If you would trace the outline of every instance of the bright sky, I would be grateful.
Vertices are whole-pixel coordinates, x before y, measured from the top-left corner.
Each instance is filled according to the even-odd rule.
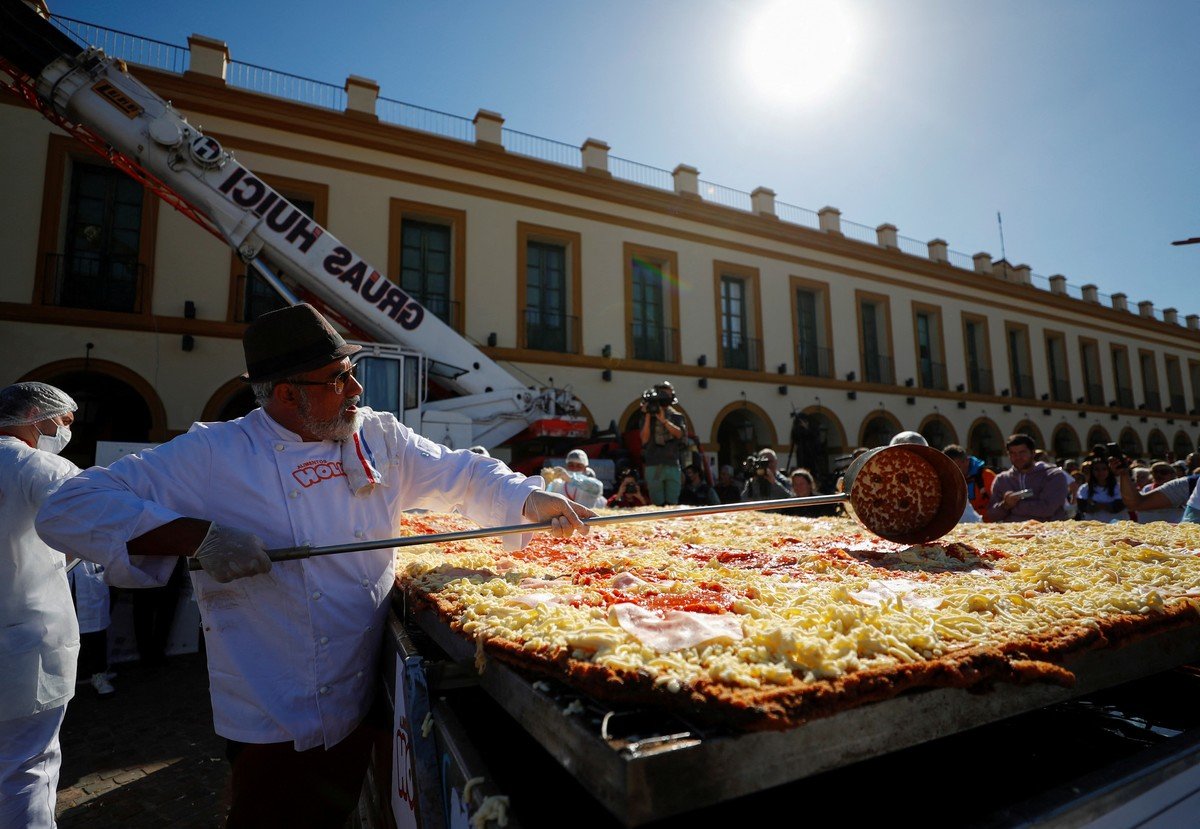
[[[182,45],[193,32],[226,41],[234,59],[341,85],[348,73],[375,79],[385,96],[471,118],[479,107],[501,112],[507,127],[579,146],[588,136],[607,141],[615,155],[670,170],[680,162],[699,168],[703,179],[746,191],[769,186],[781,201],[815,210],[832,204],[849,220],[872,226],[890,221],[906,237],[947,239],[952,250],[1002,255],[996,218],[1001,211],[1007,258],[1042,275],[1064,274],[1073,286],[1089,283],[1181,314],[1200,313],[1200,245],[1172,246],[1170,241],[1200,236],[1200,4],[1192,0],[845,0],[603,0],[473,0],[358,0],[354,2],[210,0],[201,4],[126,0],[48,0],[55,13]]]

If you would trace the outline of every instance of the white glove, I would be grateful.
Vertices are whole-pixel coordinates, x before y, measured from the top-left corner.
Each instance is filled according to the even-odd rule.
[[[523,508],[523,516],[536,523],[549,521],[552,525],[548,530],[554,538],[565,538],[576,532],[586,536],[591,528],[581,519],[596,517],[591,509],[575,503],[561,495],[541,490],[532,490],[528,496]]]
[[[272,569],[272,562],[265,552],[262,540],[251,532],[234,528],[220,526],[213,522],[194,555],[204,570],[218,582],[227,583],[236,579],[266,573]]]

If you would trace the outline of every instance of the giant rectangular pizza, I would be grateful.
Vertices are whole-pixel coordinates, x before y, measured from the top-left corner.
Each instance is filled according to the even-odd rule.
[[[479,670],[490,658],[561,681],[603,700],[654,705],[743,729],[779,729],[924,686],[986,689],[994,682],[1073,682],[1062,660],[1083,649],[1116,647],[1133,638],[1200,623],[1200,525],[1077,522],[961,525],[937,542],[912,547],[880,540],[849,519],[809,519],[762,513],[737,513],[688,519],[661,519],[593,528],[589,536],[558,540],[539,533],[523,551],[505,552],[495,537],[404,549],[397,552],[397,583],[414,601],[430,606],[444,624],[475,643]],[[472,529],[471,522],[455,514],[407,517],[403,535]]]

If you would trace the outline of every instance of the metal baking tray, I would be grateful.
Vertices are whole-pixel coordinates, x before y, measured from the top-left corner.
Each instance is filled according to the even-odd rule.
[[[867,704],[781,732],[736,733],[690,723],[664,711],[615,706],[580,695],[559,684],[532,680],[490,657],[478,679],[480,686],[621,823],[631,827],[750,794],[1097,691],[1200,659],[1200,625],[1160,632],[1118,647],[1092,650],[1070,656],[1060,663],[1075,673],[1078,682],[1070,688],[1047,684],[1017,685],[999,683],[984,693],[959,689],[930,689],[907,693],[893,699]],[[429,609],[412,612],[410,619],[457,663],[473,663],[475,644],[454,632]]]

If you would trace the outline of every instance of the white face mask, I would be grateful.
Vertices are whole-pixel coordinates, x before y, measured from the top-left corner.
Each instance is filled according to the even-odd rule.
[[[54,435],[41,434],[39,429],[39,437],[37,443],[37,449],[57,455],[67,446],[72,436],[70,428],[64,425],[59,425]]]

